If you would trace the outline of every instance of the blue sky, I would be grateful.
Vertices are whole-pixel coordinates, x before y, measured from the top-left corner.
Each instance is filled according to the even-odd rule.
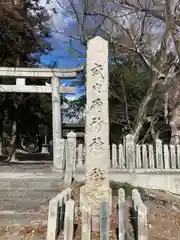
[[[67,37],[58,33],[54,33],[51,38],[50,41],[53,51],[51,52],[47,55],[41,57],[41,64],[42,66],[46,66],[54,62],[56,62],[56,67],[61,68],[74,68],[80,66],[85,63],[85,58],[78,58],[75,53],[73,55],[73,52],[69,50],[73,48],[70,47],[70,39]],[[69,23],[70,19],[69,19],[63,15],[64,14],[60,12],[57,14],[53,14],[51,19],[53,27],[59,30],[60,28],[62,31],[62,26],[65,26],[67,29]],[[85,54],[85,51],[79,41],[72,40],[72,43],[75,48],[82,53]],[[83,90],[84,90],[84,87],[77,87],[77,94],[73,96],[72,94],[67,96],[69,99],[73,99],[81,95]],[[74,80],[62,80],[61,83],[66,84],[70,83]],[[54,3],[52,3],[53,5],[48,6],[49,9],[53,7],[54,7]]]
[[[41,64],[42,66],[46,66],[51,63],[55,61],[56,61],[58,69],[59,68],[74,68],[80,66],[85,63],[85,59],[83,58],[81,58],[73,57],[72,53],[69,52],[69,46],[68,42],[61,41],[61,39],[60,38],[59,43],[55,40],[52,38],[50,41],[54,50],[49,54],[41,57]],[[82,94],[82,92],[84,89],[84,87],[77,87],[77,92],[76,97]],[[62,80],[61,83],[66,84],[70,83],[75,80]],[[67,95],[69,99],[74,99],[75,97],[75,95],[70,94],[72,95]],[[78,43],[74,43],[74,45],[82,50],[82,48]]]
[[[59,39],[59,42],[56,41],[58,40],[54,40],[53,37],[50,40],[50,42],[54,50],[48,55],[42,56],[41,59],[41,63],[42,65],[46,65],[54,61],[58,62],[57,63],[57,67],[62,68],[73,68],[82,65],[85,61],[85,59],[75,57],[71,52],[69,52],[70,45],[69,42],[65,42],[63,38],[63,40]],[[78,42],[77,44],[74,40],[74,45],[79,48],[82,52],[83,48],[80,45]]]

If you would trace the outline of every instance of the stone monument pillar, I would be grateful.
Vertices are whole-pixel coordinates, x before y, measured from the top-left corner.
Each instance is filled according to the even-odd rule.
[[[86,147],[86,179],[85,186],[81,188],[81,194],[80,198],[81,209],[91,206],[91,210],[92,216],[98,216],[100,213],[100,203],[104,201],[108,202],[111,207],[111,198],[109,186],[108,170],[109,164],[109,120],[108,97],[108,42],[100,37],[95,37],[88,42],[87,63],[87,73],[86,94],[87,98],[86,107],[86,137],[85,141]],[[93,218],[92,224],[92,228],[97,231],[98,223],[97,218]]]

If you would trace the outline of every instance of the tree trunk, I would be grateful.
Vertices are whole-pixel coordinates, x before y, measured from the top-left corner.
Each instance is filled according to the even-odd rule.
[[[10,150],[8,154],[8,159],[9,163],[11,161],[15,161],[15,156],[17,144],[17,121],[16,116],[12,123],[12,135],[11,139]],[[19,67],[20,65],[20,56],[18,56],[17,59],[16,63],[16,67]],[[14,103],[14,111],[17,112],[17,109],[18,107],[16,103],[16,98],[15,96]],[[19,39],[19,43],[21,40],[21,36]]]
[[[3,149],[2,151],[3,146],[2,142],[3,140],[2,135],[3,137],[3,120],[1,120],[0,125],[1,123],[0,130],[0,155],[3,155]]]
[[[12,135],[11,142],[10,146],[11,144],[10,150],[8,155],[8,159],[9,163],[11,161],[15,161],[16,146],[17,134],[17,125],[16,121],[13,121],[12,128]]]

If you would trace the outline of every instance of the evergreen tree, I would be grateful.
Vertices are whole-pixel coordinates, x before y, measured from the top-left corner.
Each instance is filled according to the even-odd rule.
[[[11,67],[37,67],[39,63],[40,57],[42,54],[46,54],[52,49],[48,40],[51,36],[51,27],[49,21],[49,16],[47,10],[39,4],[40,0],[20,0],[16,1],[0,1],[0,66]],[[16,124],[16,136],[23,132],[28,131],[34,135],[38,130],[37,126],[40,124],[49,125],[49,121],[51,121],[51,101],[50,96],[43,94],[42,95],[36,94],[3,93],[0,93],[0,116],[1,126],[12,126],[10,125]],[[36,82],[36,84],[44,84],[44,79],[27,79],[28,84],[32,84]],[[13,84],[15,83],[15,79],[7,78],[1,78],[0,83]],[[3,131],[2,127],[1,128],[1,134]],[[12,145],[16,143],[13,141]]]

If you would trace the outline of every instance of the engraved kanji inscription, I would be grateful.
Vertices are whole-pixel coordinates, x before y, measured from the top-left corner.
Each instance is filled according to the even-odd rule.
[[[94,117],[93,116],[92,121],[90,125],[92,131],[93,129],[99,131],[100,131],[103,123],[103,120],[99,117]]]
[[[93,85],[93,89],[97,92],[100,93],[102,88],[102,84],[98,83],[96,83]]]
[[[101,139],[101,137],[96,137],[92,139],[92,142],[89,146],[90,151],[96,150],[95,151],[103,150],[104,143]]]
[[[102,77],[103,80],[104,78],[103,72],[103,68],[102,64],[100,64],[94,63],[94,67],[91,69],[92,73],[92,76],[99,75]]]
[[[89,176],[89,180],[93,180],[97,181],[100,180],[104,180],[105,179],[104,174],[104,173],[103,169],[95,168],[94,168],[90,174]]]
[[[100,112],[101,111],[101,107],[103,103],[100,98],[96,98],[98,99],[92,101],[92,104],[90,109],[97,108],[97,111]]]

